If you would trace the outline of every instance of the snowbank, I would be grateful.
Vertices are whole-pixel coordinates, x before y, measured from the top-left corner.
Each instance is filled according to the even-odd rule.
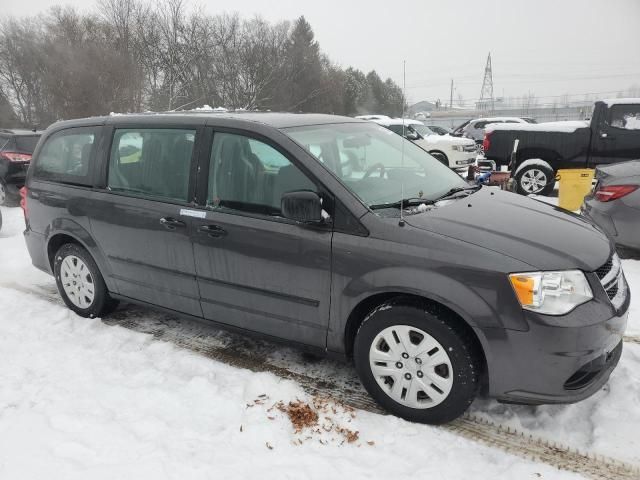
[[[589,127],[589,122],[585,121],[560,121],[558,122],[549,122],[536,124],[524,123],[509,123],[489,124],[485,130],[487,132],[499,130],[514,131],[514,130],[521,131],[551,132],[572,133],[581,128],[585,128]]]
[[[337,411],[332,421],[358,433],[360,440],[350,443],[331,433],[307,441],[307,431],[297,434],[283,412],[268,410],[273,403],[309,398],[297,384],[268,374],[239,369],[156,340],[153,336],[79,317],[45,298],[56,297],[54,279],[32,267],[22,238],[23,220],[20,208],[2,208],[4,222],[0,240],[0,478],[21,479],[110,480],[114,478],[161,479],[259,478],[263,480],[289,478],[433,478],[462,479],[579,478],[543,465],[524,461],[503,452],[478,445],[437,428],[408,423],[391,416]],[[620,364],[605,387],[591,398],[577,404],[533,407],[504,405],[482,398],[472,404],[473,414],[585,450],[640,464],[640,344],[626,343]],[[283,368],[355,386],[354,373],[350,366],[328,361],[305,364],[297,353],[285,348],[273,346],[256,354]],[[627,335],[640,335],[640,260],[623,260],[623,267],[633,294]],[[159,314],[141,308],[135,312],[157,323]],[[195,327],[185,326],[184,335],[193,334]],[[255,403],[264,394],[269,401]]]

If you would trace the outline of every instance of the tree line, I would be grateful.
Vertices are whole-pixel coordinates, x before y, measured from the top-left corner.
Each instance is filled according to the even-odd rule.
[[[260,17],[243,18],[237,14],[206,14],[202,9],[191,9],[184,0],[163,0],[149,4],[136,0],[99,0],[92,13],[82,13],[72,8],[53,7],[45,14],[22,18],[7,18],[0,23],[0,126],[35,126],[42,128],[57,120],[124,112],[187,110],[207,104],[233,109],[332,113],[346,115],[377,113],[398,116],[402,113],[405,101],[401,88],[390,79],[383,80],[374,70],[366,74],[353,67],[343,68],[330,60],[321,50],[311,26],[303,16],[293,21],[269,22]]]

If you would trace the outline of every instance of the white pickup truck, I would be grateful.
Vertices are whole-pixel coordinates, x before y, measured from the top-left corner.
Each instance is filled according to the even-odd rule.
[[[455,170],[464,170],[476,162],[477,148],[476,143],[471,139],[455,137],[448,135],[439,135],[432,131],[420,121],[411,119],[372,118],[371,121],[379,124],[410,140],[428,152],[437,159],[444,164]]]

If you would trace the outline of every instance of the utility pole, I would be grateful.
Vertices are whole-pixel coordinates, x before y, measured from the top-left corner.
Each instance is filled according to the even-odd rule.
[[[453,99],[454,83],[453,79],[451,79],[450,96],[450,110],[452,110],[453,103]]]
[[[481,110],[486,110],[489,106],[491,112],[494,113],[494,95],[492,74],[492,70],[491,53],[489,52],[484,72],[484,75],[479,105]]]

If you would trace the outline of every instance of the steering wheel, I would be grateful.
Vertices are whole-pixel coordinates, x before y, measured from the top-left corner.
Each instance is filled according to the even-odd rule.
[[[385,174],[385,166],[381,163],[376,163],[367,169],[362,178],[362,180],[367,179],[371,174],[377,170],[380,170],[380,178],[382,178]]]

